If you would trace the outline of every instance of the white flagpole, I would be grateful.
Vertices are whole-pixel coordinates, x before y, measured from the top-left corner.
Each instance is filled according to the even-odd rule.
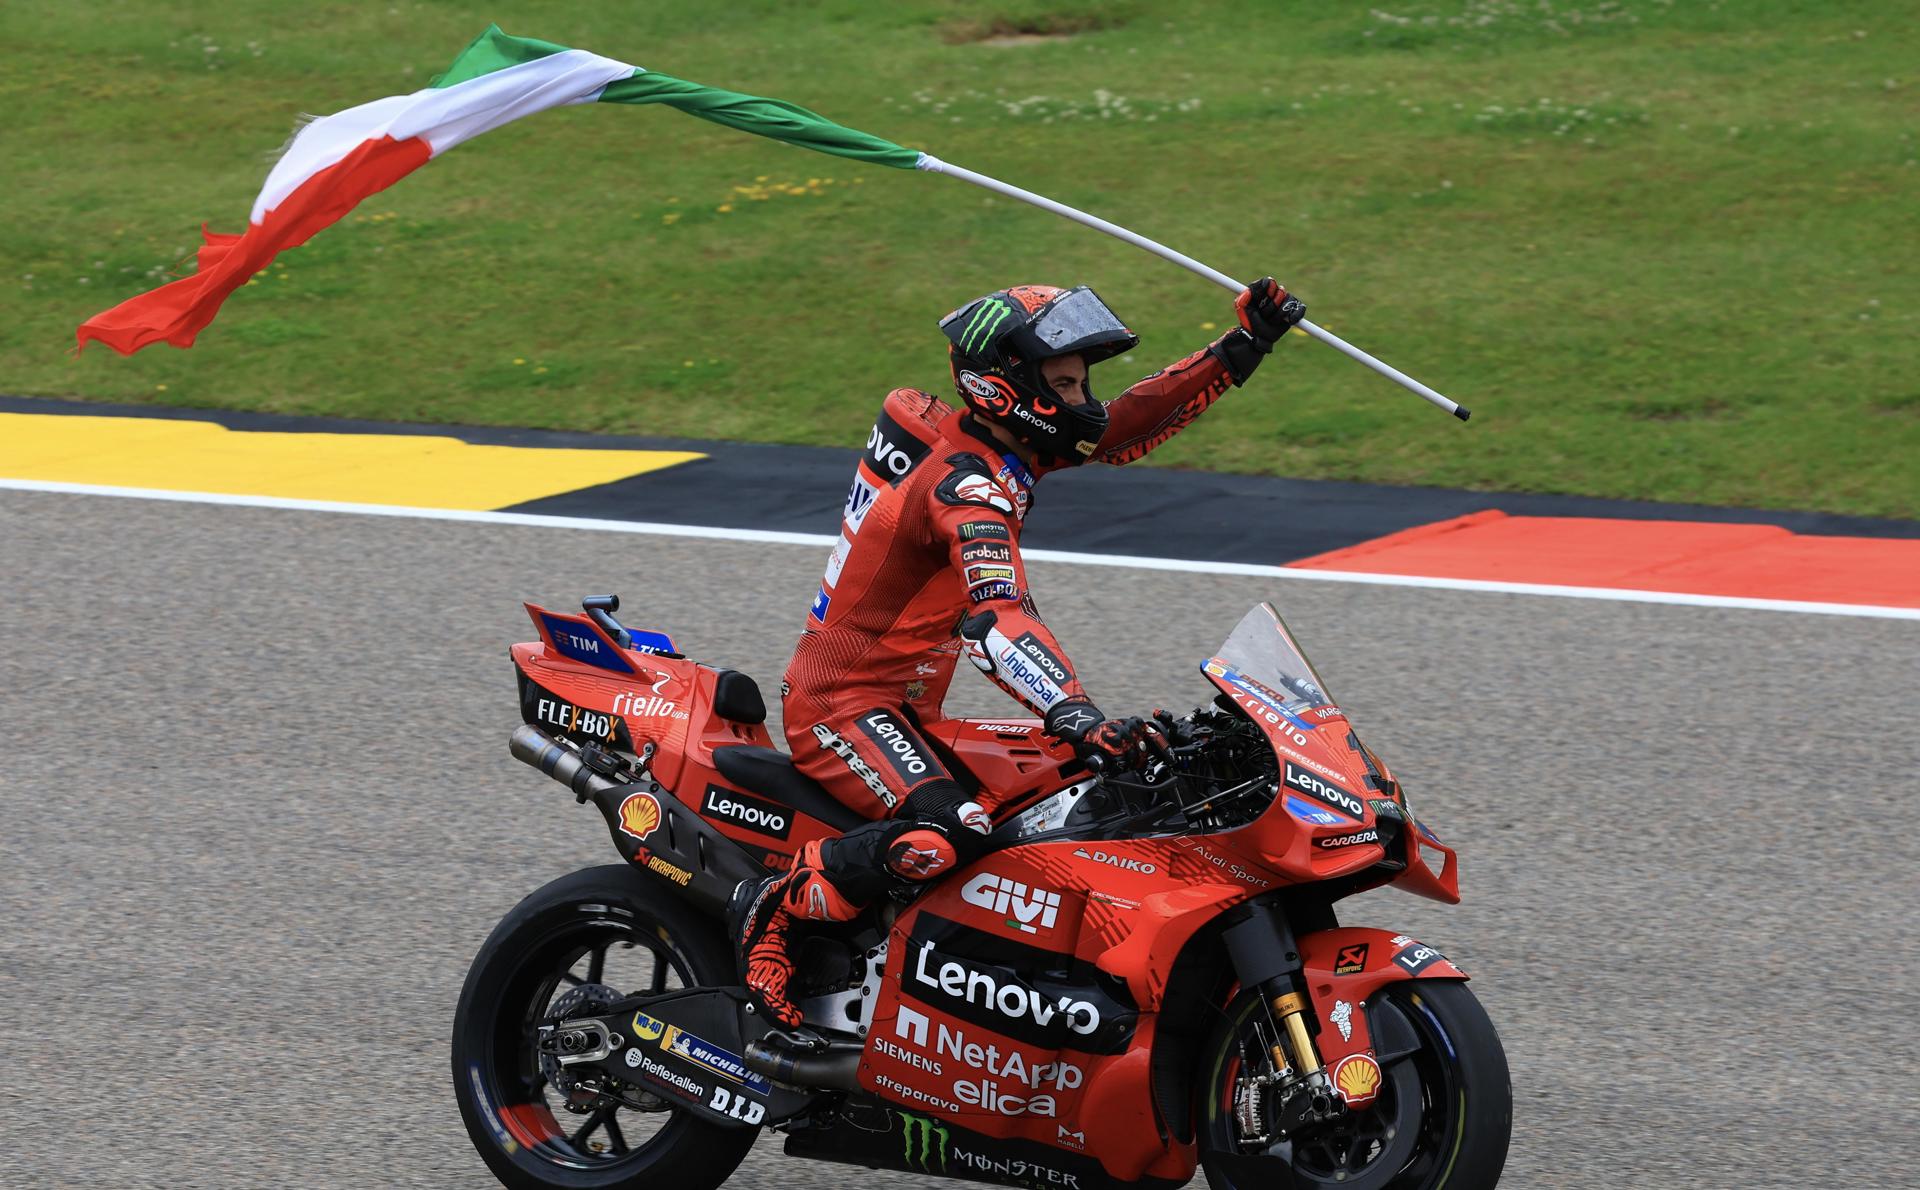
[[[923,152],[919,157],[916,169],[952,176],[1062,216],[1108,234],[1197,273],[1237,295],[1246,287],[1241,282],[1192,258],[1116,224],[1008,183],[949,163]],[[1300,330],[1405,387],[1463,421],[1469,419],[1470,411],[1419,381],[1394,368],[1304,318],[1297,325]]]

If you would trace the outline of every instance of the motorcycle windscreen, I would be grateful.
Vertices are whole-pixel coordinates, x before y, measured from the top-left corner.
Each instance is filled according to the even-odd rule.
[[[1249,683],[1258,688],[1248,690],[1284,714],[1298,719],[1315,708],[1335,705],[1320,677],[1271,604],[1262,601],[1246,614],[1211,660],[1201,667],[1210,675],[1244,687]]]

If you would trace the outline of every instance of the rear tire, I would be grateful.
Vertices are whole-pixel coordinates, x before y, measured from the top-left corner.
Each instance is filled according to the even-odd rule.
[[[1233,1108],[1235,1087],[1244,1063],[1251,1064],[1264,1049],[1254,1029],[1270,1027],[1259,996],[1244,993],[1231,1003],[1206,1047],[1201,1087],[1208,1099],[1199,1106],[1201,1163],[1214,1190],[1492,1190],[1503,1170],[1511,1133],[1511,1086],[1503,1047],[1486,1013],[1464,982],[1422,979],[1392,984],[1378,992],[1368,1010],[1378,1038],[1380,1014],[1397,1013],[1420,1041],[1417,1050],[1382,1060],[1386,1079],[1378,1099],[1316,1137],[1274,1144],[1263,1152],[1240,1147]]]
[[[657,1190],[662,1187],[714,1190],[729,1178],[757,1138],[757,1129],[721,1127],[666,1103],[642,1112],[622,1106],[571,1116],[563,1089],[532,1048],[539,1022],[566,1016],[569,1003],[584,1013],[583,998],[736,983],[733,956],[718,925],[643,886],[630,866],[610,865],[585,869],[552,881],[521,901],[493,930],[471,965],[456,1011],[452,1042],[452,1071],[457,1101],[471,1141],[497,1178],[513,1190]],[[608,971],[616,957],[622,972]]]

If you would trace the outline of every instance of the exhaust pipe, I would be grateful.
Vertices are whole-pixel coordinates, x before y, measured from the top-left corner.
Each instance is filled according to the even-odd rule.
[[[808,1052],[793,1050],[761,1038],[749,1044],[745,1051],[745,1063],[751,1069],[775,1082],[790,1086],[817,1089],[858,1090],[857,1070],[864,1047],[858,1043],[833,1042],[825,1052]]]
[[[523,725],[512,733],[509,740],[510,753],[515,758],[541,771],[580,795],[590,796],[616,787],[616,783],[588,768],[577,752],[561,745],[544,732],[530,725]]]
[[[564,746],[536,727],[523,725],[510,734],[509,747],[512,756],[567,786],[583,800],[591,800],[601,812],[615,846],[625,858],[662,887],[686,898],[701,910],[724,921],[735,889],[744,881],[763,879],[769,872],[735,841],[720,832],[658,783],[649,779],[623,784],[590,769],[575,750]],[[643,800],[633,825],[623,824],[622,806],[640,794]]]

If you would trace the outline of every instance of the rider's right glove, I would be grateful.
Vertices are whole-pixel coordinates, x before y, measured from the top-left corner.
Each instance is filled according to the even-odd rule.
[[[1155,759],[1165,759],[1168,755],[1167,739],[1159,724],[1139,717],[1108,719],[1089,702],[1071,700],[1055,705],[1046,716],[1045,731],[1071,744],[1078,756],[1097,772],[1139,767]]]

